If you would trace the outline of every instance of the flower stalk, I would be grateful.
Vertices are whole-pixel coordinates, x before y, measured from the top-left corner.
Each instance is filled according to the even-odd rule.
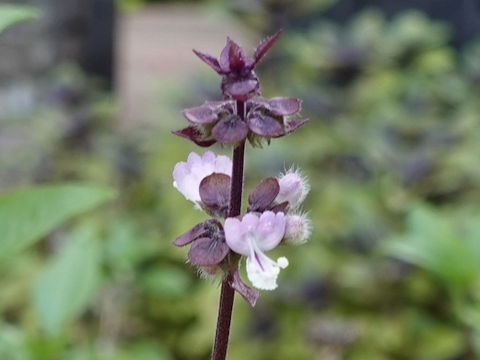
[[[224,360],[227,354],[232,314],[235,294],[232,286],[233,274],[230,270],[222,283],[220,297],[216,331],[212,355],[212,360]],[[231,184],[230,200],[228,216],[233,217],[240,215],[241,211],[244,171],[244,159],[245,141],[242,141],[233,151],[233,158]],[[242,101],[237,101],[237,114],[243,121],[245,114],[245,103]]]
[[[302,101],[289,97],[276,97],[269,99],[262,97],[259,81],[253,68],[280,36],[280,32],[261,41],[252,58],[248,56],[243,48],[229,38],[218,59],[210,55],[194,50],[195,54],[222,77],[221,84],[223,100],[207,101],[202,105],[184,109],[182,113],[191,125],[172,133],[190,140],[200,147],[209,147],[216,143],[233,147],[233,161],[225,156],[208,151],[201,155],[191,152],[186,162],[176,163],[173,173],[173,186],[199,209],[212,217],[196,225],[175,239],[173,245],[181,247],[189,245],[187,259],[201,274],[222,279],[217,324],[212,354],[212,360],[225,360],[227,354],[235,290],[251,305],[255,306],[261,290],[273,290],[277,288],[277,279],[281,270],[289,265],[288,259],[282,256],[275,260],[264,254],[280,245],[297,245],[305,242],[310,232],[310,223],[306,214],[302,213],[300,206],[309,190],[306,178],[298,171],[290,170],[279,177],[269,177],[261,181],[249,194],[247,207],[242,214],[242,204],[245,146],[247,142],[253,147],[261,147],[274,139],[289,135],[309,120],[298,117]],[[242,262],[246,265],[245,269],[252,288],[243,281],[239,271]]]

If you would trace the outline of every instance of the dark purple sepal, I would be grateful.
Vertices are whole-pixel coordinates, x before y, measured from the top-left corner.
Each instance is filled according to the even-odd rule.
[[[206,236],[211,237],[218,236],[218,234],[223,234],[223,226],[218,220],[214,219],[209,219],[205,221],[196,225],[186,232],[178,237],[173,243],[175,245],[181,247],[186,245],[192,242],[201,237],[205,237]]]
[[[256,48],[254,56],[255,64],[263,57],[276,41],[281,34],[281,30],[276,33],[262,40],[258,47]]]
[[[254,307],[259,296],[259,291],[256,290],[251,288],[244,283],[239,274],[238,269],[235,269],[235,270],[233,274],[233,280],[231,284],[232,288],[238,292],[250,305],[250,306]]]
[[[225,241],[214,239],[207,237],[196,239],[190,248],[187,256],[190,262],[195,265],[202,266],[210,266],[220,264],[227,255],[230,249],[229,248]]]
[[[285,132],[283,135],[287,135],[291,133],[309,121],[309,119],[287,119],[284,124]]]
[[[194,49],[193,48],[193,52],[204,62],[208,65],[215,71],[219,74],[223,75],[223,72],[217,59],[211,55],[204,53],[201,52]]]
[[[279,184],[276,178],[270,177],[261,181],[250,193],[248,199],[249,204],[248,211],[257,211],[262,212],[270,206],[277,196],[280,190]]]
[[[221,86],[223,94],[228,98],[230,97],[236,100],[242,101],[246,101],[252,96],[259,93],[259,84],[258,79],[254,78],[248,78],[239,80],[235,79],[232,79],[228,77],[223,78]]]
[[[278,137],[284,134],[284,128],[282,124],[276,119],[270,116],[262,114],[258,112],[254,112],[249,115],[247,122],[249,127],[252,132],[258,135],[265,137]]]
[[[220,142],[225,143],[235,143],[241,141],[245,139],[248,133],[248,127],[246,123],[237,115],[230,115],[223,119],[218,122],[212,129],[211,133],[214,139]]]
[[[176,240],[172,243],[176,246],[182,247],[192,242],[198,238],[207,234],[207,228],[206,230],[205,225],[203,222],[196,225],[192,228],[183,234],[176,238]]]
[[[300,111],[301,107],[301,100],[296,98],[284,97],[276,97],[268,100],[268,109],[275,115],[283,116],[290,115],[294,114]]]
[[[218,120],[218,116],[215,110],[219,107],[212,104],[204,103],[206,104],[196,107],[188,108],[183,110],[182,113],[187,120],[193,123],[203,125],[212,123]]]
[[[190,140],[196,144],[201,147],[208,147],[218,142],[214,139],[210,139],[206,138],[206,135],[204,134],[198,129],[194,126],[190,126],[180,130],[172,131],[172,133],[183,138]]]
[[[289,205],[289,203],[290,202],[286,201],[279,204],[273,206],[268,209],[268,210],[273,212],[275,213],[282,212],[285,214],[287,213]]]
[[[202,180],[199,187],[200,196],[204,210],[214,216],[226,217],[228,210],[230,195],[230,184],[231,180],[229,176],[225,174],[213,173]]]

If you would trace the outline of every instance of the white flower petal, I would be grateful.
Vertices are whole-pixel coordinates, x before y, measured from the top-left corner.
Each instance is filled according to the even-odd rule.
[[[246,265],[247,275],[253,286],[262,290],[273,290],[277,288],[277,278],[281,268],[288,266],[288,260],[283,257],[276,262],[269,258],[263,252],[255,252],[255,256],[250,256],[247,258]]]
[[[179,190],[184,195],[186,199],[192,201],[198,206],[198,204],[201,200],[199,192],[199,187],[202,180],[208,176],[215,172],[231,175],[232,162],[227,156],[220,156],[216,157],[212,151],[208,151],[201,156],[193,152],[188,155],[187,162],[180,162],[176,164],[173,173],[173,177],[174,181],[173,186]],[[221,165],[219,169],[217,169],[219,160]]]

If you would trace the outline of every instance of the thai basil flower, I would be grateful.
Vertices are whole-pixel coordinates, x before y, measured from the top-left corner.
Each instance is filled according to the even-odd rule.
[[[208,54],[193,50],[195,54],[215,71],[222,76],[221,88],[225,98],[232,98],[236,100],[245,101],[251,96],[260,94],[260,88],[258,78],[253,70],[255,66],[271,47],[280,35],[280,32],[264,39],[256,49],[253,58],[248,56],[243,48],[227,37],[227,42],[218,59]]]
[[[231,100],[210,102],[206,102],[200,106],[185,109],[182,114],[193,125],[173,133],[190,140],[201,146],[209,146],[217,142],[228,144],[233,144],[248,139],[252,145],[261,145],[261,139],[269,140],[287,135],[306,123],[309,119],[301,119],[293,116],[301,110],[301,101],[295,98],[283,97],[277,97],[270,99],[255,97],[246,101],[246,111],[245,122],[237,115],[235,101]]]
[[[272,290],[277,287],[276,281],[281,268],[288,266],[288,261],[285,257],[281,257],[275,261],[266,256],[264,252],[274,249],[281,241],[284,236],[286,224],[284,213],[280,212],[276,214],[270,211],[267,211],[259,216],[252,213],[248,213],[240,220],[236,218],[227,218],[224,227],[226,244],[235,252],[242,255],[247,256],[246,265],[247,275],[253,286],[259,289]]]
[[[182,193],[186,199],[194,202],[196,206],[201,205],[200,186],[201,183],[205,178],[214,173],[223,174],[230,176],[232,169],[232,161],[226,156],[221,155],[217,156],[211,151],[207,151],[202,157],[192,151],[187,158],[187,162],[180,162],[176,164],[173,173],[173,186]]]

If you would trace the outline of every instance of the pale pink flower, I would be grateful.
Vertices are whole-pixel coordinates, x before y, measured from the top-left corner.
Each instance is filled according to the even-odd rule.
[[[290,214],[286,216],[286,228],[283,243],[291,245],[299,245],[305,243],[308,239],[311,233],[311,224],[310,220],[306,214]]]
[[[297,209],[301,204],[304,200],[310,189],[310,187],[305,177],[298,171],[288,170],[287,172],[278,178],[277,177],[280,189],[279,193],[274,201],[279,204],[283,202],[288,201],[290,210]]]
[[[192,201],[197,205],[201,200],[199,190],[200,182],[206,177],[214,173],[225,174],[231,176],[232,166],[232,161],[226,156],[222,155],[216,156],[212,151],[208,151],[201,156],[193,152],[190,153],[187,159],[187,162],[180,162],[176,164],[173,173],[173,186],[183,194],[186,199]]]
[[[242,255],[247,256],[246,265],[247,276],[255,288],[266,290],[274,290],[277,286],[276,281],[281,268],[288,266],[288,260],[284,257],[280,257],[275,261],[266,256],[264,252],[274,249],[281,241],[284,236],[286,224],[284,213],[280,212],[276,214],[271,211],[266,211],[259,216],[253,213],[248,213],[240,220],[236,218],[227,218],[224,225],[225,237],[228,246],[235,252]]]

